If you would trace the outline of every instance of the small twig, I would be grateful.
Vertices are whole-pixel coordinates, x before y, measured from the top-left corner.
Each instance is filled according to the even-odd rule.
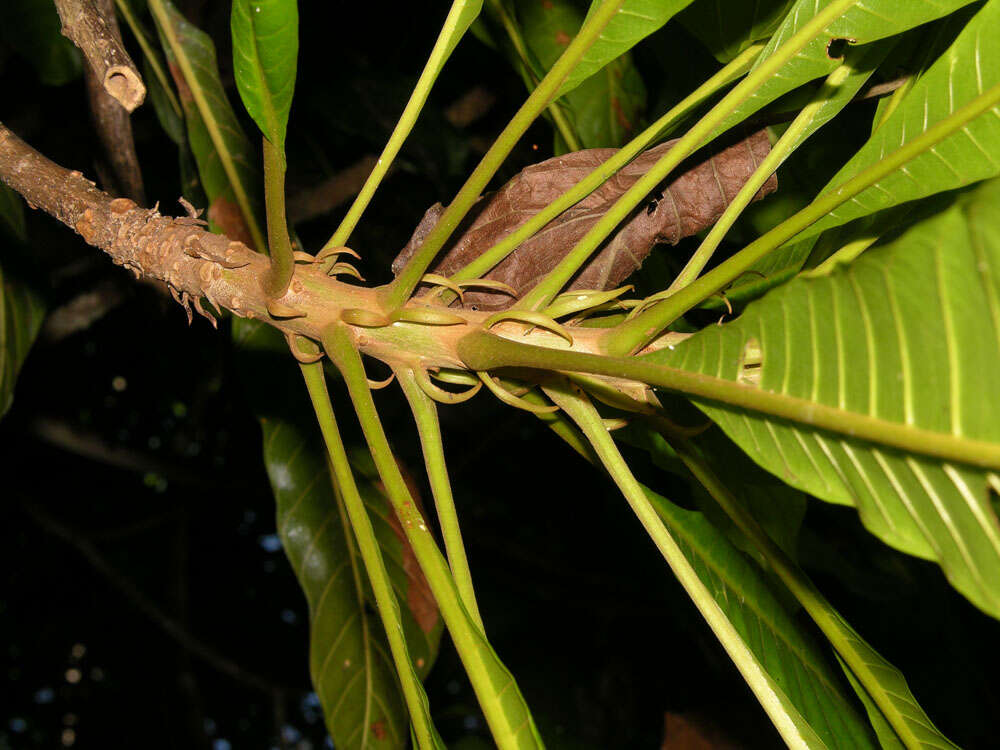
[[[296,692],[294,688],[284,686],[248,670],[220,653],[197,637],[168,615],[130,580],[109,563],[93,543],[79,532],[64,525],[48,514],[23,500],[20,507],[42,528],[75,548],[93,568],[102,574],[154,624],[184,648],[197,656],[213,668],[239,682],[273,696],[282,692]]]
[[[140,204],[145,204],[145,195],[142,176],[136,151],[129,114],[119,101],[112,97],[99,74],[89,66],[85,73],[90,109],[94,126],[101,141],[105,155],[113,170],[122,194]],[[106,24],[108,32],[113,40],[121,45],[121,36],[114,10],[113,0],[94,0],[96,10]]]
[[[114,33],[94,0],[54,0],[62,22],[62,33],[74,42],[87,59],[89,65],[105,90],[129,112],[134,111],[145,100],[146,88],[136,67],[121,42],[120,34]]]

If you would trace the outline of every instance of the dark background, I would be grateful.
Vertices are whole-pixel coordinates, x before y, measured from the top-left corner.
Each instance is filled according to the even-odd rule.
[[[51,219],[31,212],[29,226],[35,275],[54,309],[95,288],[118,303],[86,329],[69,336],[43,335],[24,367],[13,408],[0,424],[0,678],[0,748],[83,747],[210,748],[324,747],[325,733],[308,677],[306,604],[276,539],[273,503],[261,461],[260,430],[247,404],[229,337],[198,320],[188,329],[182,311],[151,286],[141,285]],[[532,418],[480,397],[463,407],[442,408],[444,435],[465,538],[490,639],[517,678],[551,748],[659,747],[666,713],[693,725],[714,747],[778,747],[781,740],[613,487]],[[1000,706],[993,680],[1000,627],[951,590],[936,567],[893,553],[862,531],[854,512],[813,502],[802,533],[805,564],[844,615],[885,657],[902,668],[919,700],[943,732],[967,747],[995,747],[992,717]],[[389,12],[384,3],[303,3],[298,90],[289,133],[290,191],[293,195],[380,149],[423,63],[444,12]],[[385,281],[388,265],[430,203],[447,199],[524,97],[523,84],[498,54],[470,38],[448,65],[415,132],[351,242],[367,257],[362,271],[373,281]],[[0,43],[0,120],[62,165],[95,174],[98,149],[88,121],[83,81],[43,88],[29,62]],[[450,748],[491,746],[454,650],[445,641],[427,687],[436,722]],[[133,118],[148,194],[170,213],[180,192],[176,151],[146,105]],[[392,387],[376,397],[400,456],[411,468],[422,463],[402,399]],[[180,8],[217,40],[224,79],[231,85],[227,3],[179,2]],[[551,153],[552,131],[540,121],[513,154],[501,179]],[[447,106],[476,86],[495,101],[467,128],[454,127],[444,117]],[[659,49],[680,50],[688,68],[710,68],[711,58],[681,31],[670,29],[651,40]],[[676,101],[680,85],[655,70],[656,61],[639,56],[653,108]],[[316,248],[332,231],[346,206],[295,227],[307,248]],[[659,472],[652,481],[666,496],[689,503],[688,487]],[[655,474],[641,455],[629,456],[644,476]],[[849,148],[851,133],[839,133],[833,147]]]

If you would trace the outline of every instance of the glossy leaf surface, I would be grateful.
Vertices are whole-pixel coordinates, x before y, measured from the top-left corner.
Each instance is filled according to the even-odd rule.
[[[932,126],[1000,82],[1000,36],[995,32],[1000,25],[1000,1],[990,0],[964,26],[954,41],[920,78],[887,119],[851,160],[832,178],[823,192],[827,193],[876,164],[888,154],[901,148]],[[799,239],[883,209],[1000,174],[1000,105],[964,125],[955,128],[953,133],[831,212],[801,235]]]
[[[609,22],[598,39],[567,78],[560,90],[560,96],[568,93],[612,61],[620,57],[642,40],[659,29],[678,12],[690,4],[692,0],[625,0],[618,12]],[[592,0],[588,17],[593,13],[603,0]]]
[[[296,0],[234,0],[232,4],[231,26],[235,80],[243,103],[265,136],[275,145],[279,152],[283,152],[289,114],[294,90],[298,48],[298,9]]]
[[[704,44],[720,62],[728,62],[754,43],[768,38],[783,20],[795,0],[760,0],[750,3],[721,3],[716,0],[696,0],[678,14],[678,20],[687,30]]]
[[[823,28],[811,35],[810,40],[781,66],[777,74],[771,77],[729,115],[720,130],[726,130],[785,94],[810,81],[830,74],[841,63],[834,50],[833,55],[827,50],[833,40],[851,40],[851,44],[865,44],[899,34],[907,30],[949,14],[968,4],[972,0],[908,0],[904,4],[891,0],[869,0],[850,2],[839,0],[799,0],[788,12],[755,63],[755,70],[772,55],[781,54],[780,48],[821,13],[834,6],[840,9]]]
[[[241,128],[221,82],[214,44],[209,36],[186,20],[168,0],[151,0],[150,8],[157,22],[170,71],[177,86],[187,126],[188,138],[209,202],[207,217],[215,229],[259,251],[266,245],[258,221],[260,193],[256,151]]]
[[[872,416],[897,425],[982,444],[1000,444],[1000,412],[995,385],[1000,356],[1000,183],[993,181],[968,194],[943,213],[915,225],[894,242],[866,253],[851,265],[820,278],[795,280],[753,304],[734,323],[705,329],[674,349],[651,356],[658,362],[833,407],[844,414],[844,429],[838,434],[770,418],[758,412],[700,402],[701,406],[754,460],[789,483],[827,501],[856,506],[866,527],[895,548],[939,562],[952,584],[984,611],[1000,617],[1000,529],[989,499],[1000,483],[996,473],[914,451],[893,450],[851,438],[849,425],[852,414]]]
[[[310,613],[310,673],[332,738],[338,747],[406,747],[409,722],[381,621],[376,611],[366,573],[343,504],[336,492],[314,416],[310,412],[301,377],[276,331],[253,321],[237,320],[234,331],[243,362],[255,376],[248,387],[262,427],[263,457],[277,505],[277,528],[283,547],[306,597]],[[351,456],[358,488],[366,504],[397,599],[413,664],[422,679],[429,671],[437,652],[442,623],[394,513],[373,477],[371,459],[361,450]],[[285,393],[284,400],[274,399],[274,393]]]
[[[619,146],[636,132],[646,99],[646,88],[629,55],[624,52],[598,73],[581,78],[561,100],[583,148]],[[542,67],[537,73],[544,74],[555,62],[580,28],[585,18],[575,5],[567,0],[553,0],[544,4],[530,0],[518,0],[516,4],[518,20],[522,25],[526,45]]]

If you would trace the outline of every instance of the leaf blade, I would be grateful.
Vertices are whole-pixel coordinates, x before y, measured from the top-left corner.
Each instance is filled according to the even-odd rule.
[[[408,735],[407,714],[383,626],[374,609],[373,596],[343,502],[337,493],[314,416],[309,411],[299,375],[289,357],[281,335],[257,321],[236,320],[233,337],[254,379],[247,383],[251,402],[261,423],[263,456],[274,493],[279,537],[310,609],[310,672],[330,733],[339,746],[366,746],[362,738],[384,733],[391,747],[405,748]],[[419,621],[420,614],[408,606],[413,582],[405,566],[405,548],[392,524],[394,518],[384,495],[371,481],[363,454],[351,455],[356,484],[365,504],[397,600],[405,637],[419,678],[426,677],[436,656],[442,630],[440,619]]]
[[[565,95],[594,75],[612,61],[623,55],[640,41],[660,28],[676,14],[690,4],[693,0],[626,0],[602,32],[598,39],[567,77],[557,96]],[[587,17],[593,14],[603,0],[592,0]]]
[[[258,219],[260,191],[256,152],[240,126],[223,88],[217,62],[214,44],[209,36],[186,20],[168,0],[150,0],[149,6],[158,26],[171,73],[177,85],[188,131],[188,137],[210,205],[208,209],[208,218],[215,228],[259,251],[267,247]]]
[[[792,57],[781,66],[780,71],[754,92],[728,116],[718,132],[726,130],[798,86],[829,74],[839,65],[840,60],[828,54],[828,45],[834,40],[851,40],[851,44],[865,44],[896,35],[915,27],[942,17],[970,4],[974,0],[915,0],[902,4],[889,0],[868,0],[846,4],[844,11]],[[757,59],[755,69],[760,66],[772,55],[778,52],[784,43],[836,0],[798,0],[789,11]]]
[[[298,10],[296,0],[234,0],[231,13],[234,71],[238,91],[248,111],[266,137],[283,153],[289,115],[295,84],[298,47]]]
[[[700,332],[672,352],[659,353],[650,359],[725,380],[750,381],[764,394],[784,394],[849,413],[879,416],[888,422],[994,445],[999,444],[998,411],[987,374],[1000,367],[1000,228],[991,208],[1000,197],[1000,183],[992,181],[963,197],[953,207],[916,225],[891,244],[869,251],[851,265],[820,278],[795,280],[750,306],[737,322]],[[939,563],[954,587],[987,613],[1000,617],[1000,527],[989,503],[989,484],[996,481],[995,470],[976,468],[957,455],[949,459],[934,458],[916,445],[894,450],[858,440],[845,431],[823,431],[732,406],[722,407],[701,401],[700,406],[759,464],[801,489],[827,501],[856,506],[866,527],[892,547]],[[755,375],[741,365],[748,348],[759,348],[762,365]]]
[[[848,163],[844,165],[819,194],[835,192],[839,186],[875,165],[886,154],[902,148],[918,134],[944,119],[978,95],[1000,82],[1000,41],[993,32],[1000,22],[1000,2],[990,0],[970,19],[955,19],[962,29],[954,41],[916,82],[892,113]],[[1000,174],[1000,107],[993,107],[990,112],[971,121],[833,210],[798,236],[798,240],[881,210],[947,190],[955,189]]]

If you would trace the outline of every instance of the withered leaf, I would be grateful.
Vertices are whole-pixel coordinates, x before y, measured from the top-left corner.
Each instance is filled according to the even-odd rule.
[[[676,243],[714,224],[771,148],[767,134],[762,129],[675,178],[623,223],[573,279],[567,289],[612,289],[638,269],[656,243]],[[438,258],[432,272],[448,277],[509,234],[616,153],[616,149],[601,148],[574,152],[527,167],[496,192],[483,196]],[[484,277],[506,283],[523,295],[545,276],[597,222],[610,206],[661,158],[676,143],[674,139],[647,150],[583,200],[556,218],[516,250]],[[429,209],[391,266],[397,274],[434,227],[444,210],[440,202]],[[485,310],[503,309],[514,302],[509,295],[489,291],[467,291],[464,304]],[[778,182],[773,175],[755,196],[755,201],[775,191]]]

